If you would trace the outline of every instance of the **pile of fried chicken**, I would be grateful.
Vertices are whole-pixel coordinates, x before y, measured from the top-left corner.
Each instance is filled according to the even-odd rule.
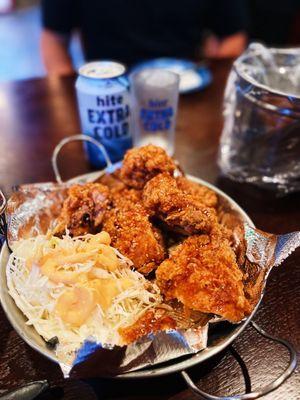
[[[219,222],[218,209],[218,196],[214,191],[189,180],[180,173],[174,161],[159,147],[149,145],[144,147],[131,149],[126,154],[121,168],[112,174],[103,175],[99,182],[70,186],[56,229],[56,234],[61,235],[68,229],[71,235],[77,236],[104,230],[110,234],[113,246],[132,261],[136,270],[156,281],[166,302],[176,301],[182,305],[185,309],[220,316],[232,322],[239,322],[252,311],[244,291],[243,273],[238,263],[231,239],[232,233]]]

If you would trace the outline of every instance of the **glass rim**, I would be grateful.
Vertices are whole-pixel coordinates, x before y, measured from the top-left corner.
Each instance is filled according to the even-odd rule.
[[[177,73],[164,68],[151,67],[147,68],[144,68],[140,70],[134,71],[129,74],[129,79],[132,83],[136,77],[141,74],[148,71],[158,71],[166,73],[170,76],[172,75],[175,79],[174,82],[170,83],[168,86],[174,85],[176,83],[180,84],[179,83],[180,79],[180,75]],[[155,84],[150,86],[154,86],[155,88]]]
[[[261,53],[257,50],[250,54],[243,54],[233,62],[233,68],[237,74],[252,85],[256,87],[264,90],[270,93],[277,95],[281,97],[292,97],[300,100],[300,95],[293,94],[276,89],[274,89],[268,86],[258,82],[248,74],[240,68],[244,60],[252,58],[256,55],[258,55]],[[269,49],[271,53],[286,55],[300,55],[300,47],[286,48],[275,48],[273,47]]]

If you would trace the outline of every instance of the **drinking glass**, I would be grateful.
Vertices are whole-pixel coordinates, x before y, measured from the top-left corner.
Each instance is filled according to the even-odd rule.
[[[174,139],[178,99],[179,79],[179,75],[173,72],[161,69],[145,69],[135,73],[130,76],[132,99],[133,137],[134,146],[142,146],[150,143],[156,145],[160,146],[166,150],[169,155],[173,155],[174,151]]]
[[[300,49],[267,49],[261,45],[252,45],[234,64],[228,79],[224,100],[224,126],[220,143],[218,163],[223,174],[236,181],[253,183],[263,187],[282,191],[287,193],[300,190]]]

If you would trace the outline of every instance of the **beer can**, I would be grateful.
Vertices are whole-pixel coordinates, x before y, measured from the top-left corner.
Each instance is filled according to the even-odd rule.
[[[126,69],[124,65],[113,61],[100,61],[86,64],[79,69],[79,75],[76,83],[77,99],[81,123],[82,133],[92,137],[100,142],[106,149],[112,162],[116,162],[122,159],[124,154],[132,145],[132,137],[130,127],[130,108],[129,85],[126,75]],[[86,142],[85,147],[89,161],[92,165],[98,168],[103,168],[105,165],[105,160],[99,150],[92,144]]]

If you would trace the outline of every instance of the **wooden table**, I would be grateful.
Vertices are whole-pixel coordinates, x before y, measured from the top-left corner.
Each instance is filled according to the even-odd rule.
[[[30,182],[53,180],[50,157],[55,144],[62,138],[79,132],[79,127],[74,92],[74,77],[60,79],[41,79],[0,85],[0,185],[8,195],[13,185]],[[231,62],[213,62],[212,66],[214,75],[214,83],[202,93],[183,96],[180,101],[177,131],[176,156],[186,171],[216,184],[236,200],[248,213],[258,227],[269,232],[282,233],[300,229],[300,195],[296,194],[283,198],[277,198],[262,191],[245,185],[236,184],[219,177],[216,162],[217,148],[222,125],[221,110],[223,89]],[[192,400],[198,398],[185,387],[179,374],[157,379],[125,382],[97,379],[81,381],[77,380],[64,380],[58,367],[34,351],[21,340],[11,327],[2,311],[0,311],[0,389],[9,389],[26,382],[39,379],[48,379],[53,389],[39,399],[152,399]],[[192,368],[191,373],[203,390],[216,394],[225,395],[244,391],[246,382],[249,387],[249,381],[243,362],[247,366],[253,388],[257,388],[275,378],[285,366],[287,355],[281,348],[260,337],[250,327],[234,342],[233,349],[228,349],[207,364]],[[270,276],[264,299],[255,317],[256,321],[270,333],[289,340],[300,350],[300,286],[299,251],[296,251],[283,265],[275,269]],[[80,145],[70,145],[62,154],[61,165],[66,178],[90,169],[83,159]],[[270,400],[300,400],[300,375],[296,373],[275,392],[265,397]],[[236,349],[241,357],[238,363],[232,356]],[[242,375],[239,363],[245,369]]]

